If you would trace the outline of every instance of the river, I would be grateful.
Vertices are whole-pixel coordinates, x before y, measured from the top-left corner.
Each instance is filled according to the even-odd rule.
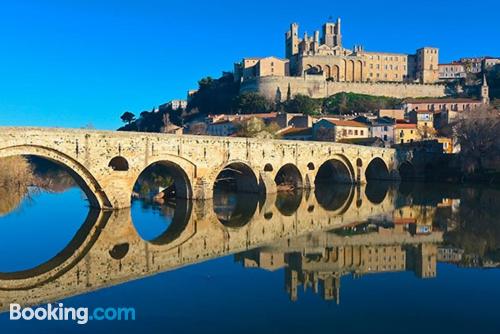
[[[112,331],[154,333],[431,333],[443,332],[464,333],[478,332],[499,333],[500,327],[497,307],[500,297],[500,190],[494,188],[423,183],[399,184],[373,183],[357,187],[341,185],[329,188],[260,197],[248,194],[220,193],[212,200],[207,202],[174,200],[162,206],[135,199],[130,209],[109,213],[90,210],[84,194],[77,186],[54,192],[30,188],[30,195],[18,200],[17,208],[0,213],[0,325],[1,333],[108,333]],[[137,319],[126,321],[90,321],[82,326],[70,321],[9,321],[9,304],[14,303],[29,306],[56,302],[75,307],[134,307]]]

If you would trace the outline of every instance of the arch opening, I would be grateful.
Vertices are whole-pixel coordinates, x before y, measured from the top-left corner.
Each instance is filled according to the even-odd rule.
[[[62,187],[70,188],[68,184],[60,184],[70,179],[73,179],[72,185],[76,184],[83,192],[90,206],[94,208],[103,209],[107,209],[112,208],[112,204],[106,195],[97,181],[87,169],[77,161],[63,153],[50,148],[32,145],[23,145],[19,146],[4,148],[0,150],[0,159],[17,158],[24,159],[30,163],[37,162],[43,162],[52,168],[43,167],[38,169],[43,172],[47,172],[51,169],[56,169],[63,172],[71,177],[60,178],[56,175],[53,180],[52,185],[59,185]]]
[[[238,228],[245,226],[253,217],[257,208],[259,197],[257,194],[245,193],[233,193],[217,192],[213,199],[214,207],[214,211],[220,223],[227,227]]]
[[[271,172],[273,171],[273,167],[272,165],[268,163],[268,165],[267,163],[264,167],[264,171],[267,172]]]
[[[146,202],[153,202],[162,205],[168,203],[173,204],[173,199],[187,199],[192,198],[192,190],[188,175],[178,164],[166,160],[162,161],[154,162],[141,172],[133,187],[132,197],[136,199],[140,199]]]
[[[329,184],[338,183],[351,184],[353,181],[352,177],[352,173],[349,167],[345,163],[340,160],[336,159],[332,159],[323,163],[320,167],[317,173],[315,180],[315,185],[316,187]]]
[[[141,202],[142,207],[153,210],[157,213],[149,219],[143,219],[140,210],[132,210],[132,220],[134,227],[141,239],[155,245],[167,245],[180,237],[185,232],[191,216],[192,208],[192,202],[186,199],[180,198],[173,198],[161,205],[144,201]]]
[[[295,165],[289,163],[281,167],[276,175],[275,180],[278,192],[281,191],[294,191],[303,188],[303,184],[302,177],[301,173]]]
[[[284,216],[292,216],[298,209],[302,201],[303,196],[303,192],[299,189],[298,191],[288,192],[282,192],[277,194],[276,198],[275,205],[279,212]]]
[[[52,193],[62,193],[73,188],[79,188],[83,194],[83,200],[87,201],[89,206],[96,208],[110,207],[111,205],[109,201],[104,194],[99,194],[93,191],[89,183],[96,182],[89,175],[85,175],[83,171],[73,169],[74,166],[70,166],[53,157],[46,156],[42,154],[9,154],[0,158],[0,186],[0,193],[2,200],[0,203],[0,216],[8,213],[14,210],[22,203],[24,199],[29,198],[31,193],[40,190]]]
[[[129,170],[129,166],[128,162],[124,157],[120,156],[116,156],[109,161],[108,167],[115,171],[127,171]]]
[[[374,204],[378,204],[382,203],[385,199],[387,195],[389,188],[389,183],[387,182],[379,181],[375,181],[373,182],[369,182],[366,184],[365,193],[366,196],[369,201]]]
[[[243,163],[236,162],[230,164],[223,168],[216,178],[214,186],[214,194],[218,191],[244,192],[245,193],[258,193],[260,190],[257,178],[251,167]]]
[[[307,166],[308,170],[315,170],[315,165],[313,164],[315,163],[309,162]]]
[[[378,181],[383,180],[389,180],[390,178],[390,174],[386,164],[385,163],[381,158],[375,157],[377,158],[372,159],[368,165],[365,172],[365,177],[367,181],[378,180]]]
[[[350,184],[338,184],[333,187],[317,186],[314,191],[317,200],[320,206],[326,210],[331,211],[336,211],[344,207],[347,207],[352,200],[354,196],[354,186]]]

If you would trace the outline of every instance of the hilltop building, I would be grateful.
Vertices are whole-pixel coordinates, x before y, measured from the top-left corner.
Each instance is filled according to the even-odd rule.
[[[335,22],[326,22],[322,27],[322,32],[316,31],[311,37],[306,33],[300,39],[298,23],[292,23],[285,35],[285,59],[275,57],[245,58],[234,66],[234,78],[241,83],[241,92],[258,92],[274,101],[282,101],[297,94],[304,94],[314,98],[327,97],[339,92],[350,92],[373,95],[396,97],[400,98],[425,96],[436,97],[445,95],[444,86],[437,84],[439,79],[439,49],[434,47],[422,47],[413,54],[367,51],[359,44],[350,49],[344,47],[340,18]]]
[[[299,38],[299,27],[298,23],[292,23],[285,35],[286,47],[286,57],[290,62],[290,72],[292,76],[300,76],[306,73],[311,74],[324,73],[326,78],[333,81],[363,82],[378,81],[405,82],[436,83],[438,78],[439,49],[431,47],[424,47],[417,50],[415,54],[411,55],[400,53],[374,52],[365,51],[363,47],[358,45],[351,49],[344,48],[342,42],[341,21],[339,17],[336,22],[328,22],[323,25],[321,37],[319,31],[315,31],[312,37],[305,33],[303,38]]]

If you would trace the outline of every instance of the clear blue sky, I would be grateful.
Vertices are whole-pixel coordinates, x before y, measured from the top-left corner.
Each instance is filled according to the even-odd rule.
[[[342,17],[344,45],[363,44],[366,50],[403,52],[410,53],[424,44],[441,48],[441,63],[463,56],[485,55],[500,56],[500,27],[499,21],[500,3],[496,0],[485,0],[475,4],[464,1],[378,1],[258,1],[254,0],[242,1],[107,1],[103,0],[41,1],[3,1],[0,5],[0,125],[21,125],[81,127],[89,123],[100,129],[114,129],[120,125],[119,116],[127,109],[137,114],[174,98],[184,98],[188,89],[196,88],[198,79],[206,75],[217,76],[224,70],[231,70],[233,63],[245,56],[284,55],[284,33],[292,21],[299,22],[301,31],[318,29],[329,16]]]

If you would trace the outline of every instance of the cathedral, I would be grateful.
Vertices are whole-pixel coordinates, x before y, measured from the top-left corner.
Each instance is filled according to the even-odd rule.
[[[439,49],[431,47],[424,47],[417,50],[415,54],[410,54],[365,51],[363,47],[358,45],[351,49],[344,48],[342,43],[341,22],[340,18],[333,22],[323,24],[321,31],[316,31],[311,35],[304,33],[303,37],[299,38],[299,27],[297,23],[292,23],[289,29],[285,34],[285,59],[275,57],[257,58],[246,58],[240,63],[235,64],[235,74],[236,80],[244,81],[253,78],[267,76],[289,76],[294,77],[323,76],[325,80],[335,82],[378,82],[430,84],[438,82]]]

